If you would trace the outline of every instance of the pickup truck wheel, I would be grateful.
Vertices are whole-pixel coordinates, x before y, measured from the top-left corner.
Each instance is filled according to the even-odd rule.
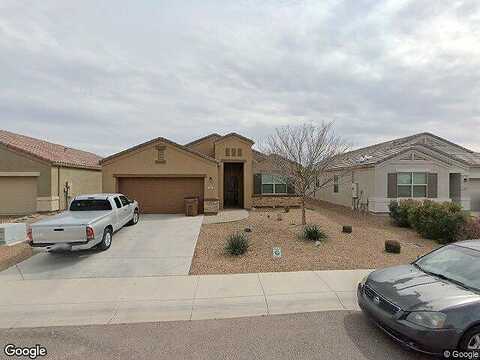
[[[104,230],[104,232],[103,237],[101,242],[99,243],[98,248],[103,251],[108,249],[111,245],[112,241],[112,232],[110,228],[108,228]]]
[[[127,224],[130,225],[136,225],[138,223],[139,219],[139,213],[137,208],[134,212],[133,216],[129,223]]]

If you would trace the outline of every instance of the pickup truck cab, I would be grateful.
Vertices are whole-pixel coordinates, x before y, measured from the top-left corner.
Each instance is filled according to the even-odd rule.
[[[96,247],[102,250],[106,250],[111,246],[113,234],[126,225],[135,225],[139,219],[138,203],[121,194],[96,194],[92,195],[81,195],[74,198],[71,202],[67,211],[32,224],[28,231],[28,240],[31,246],[48,248],[46,250],[81,250]]]

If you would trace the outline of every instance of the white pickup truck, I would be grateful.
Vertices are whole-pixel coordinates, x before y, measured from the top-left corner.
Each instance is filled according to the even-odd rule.
[[[31,246],[48,248],[46,250],[76,250],[89,249],[95,247],[105,251],[111,246],[113,234],[127,224],[134,225],[139,221],[139,210],[138,203],[121,194],[96,194],[94,195],[83,195],[75,197],[71,202],[68,210],[59,214],[34,223],[28,230],[28,240]]]

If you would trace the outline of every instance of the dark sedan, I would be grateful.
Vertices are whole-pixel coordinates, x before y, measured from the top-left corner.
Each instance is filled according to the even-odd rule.
[[[418,259],[412,264],[392,267],[375,271],[363,279],[358,286],[358,303],[363,312],[391,337],[412,349],[431,354],[442,354],[446,349],[480,350],[480,240],[470,240],[444,246]]]

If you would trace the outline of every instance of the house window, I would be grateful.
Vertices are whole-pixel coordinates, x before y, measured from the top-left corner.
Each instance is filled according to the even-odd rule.
[[[334,175],[333,180],[333,191],[334,193],[338,193],[339,191],[339,177],[338,175]]]
[[[240,157],[242,156],[242,150],[243,149],[239,148],[237,150],[237,156]]]
[[[403,172],[397,174],[397,191],[398,197],[411,198],[423,198],[427,197],[427,174],[422,172]]]
[[[228,157],[230,156],[230,148],[225,148],[225,156]]]
[[[236,152],[236,148],[232,148],[231,151],[231,156],[234,157],[237,155]]]
[[[285,177],[278,175],[266,174],[262,174],[262,194],[287,194],[287,182]]]

